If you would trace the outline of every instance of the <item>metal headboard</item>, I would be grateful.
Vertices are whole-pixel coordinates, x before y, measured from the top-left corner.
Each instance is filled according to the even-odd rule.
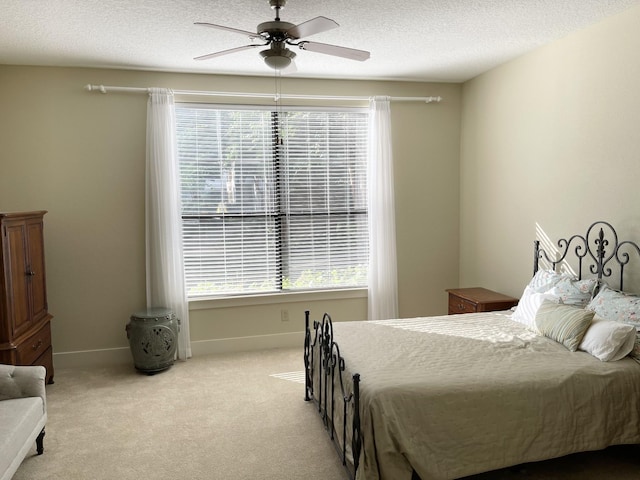
[[[640,258],[640,248],[637,243],[628,240],[619,242],[617,232],[610,223],[603,221],[597,221],[588,228],[585,235],[574,235],[568,239],[561,239],[557,242],[558,248],[554,255],[555,260],[551,258],[547,251],[540,247],[540,240],[534,241],[534,275],[538,271],[540,259],[545,259],[555,271],[557,266],[566,261],[571,246],[575,245],[574,251],[578,264],[578,270],[577,275],[579,279],[583,279],[583,268],[585,264],[591,262],[589,266],[589,272],[597,277],[598,282],[613,275],[612,265],[619,272],[619,282],[617,288],[623,291],[624,283],[624,270],[630,259],[629,251],[635,251]]]

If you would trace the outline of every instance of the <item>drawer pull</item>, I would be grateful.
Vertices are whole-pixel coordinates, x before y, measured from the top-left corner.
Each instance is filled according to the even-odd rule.
[[[36,342],[38,343],[32,345],[32,350],[36,351],[38,349],[42,346],[43,343],[41,339]]]
[[[464,305],[463,303],[459,303],[458,305],[458,309],[460,310],[464,310]]]

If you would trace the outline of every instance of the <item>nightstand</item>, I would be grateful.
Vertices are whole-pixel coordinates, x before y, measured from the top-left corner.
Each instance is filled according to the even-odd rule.
[[[518,299],[496,292],[483,288],[472,288],[446,289],[449,295],[448,304],[448,314],[454,314],[484,312],[492,311],[507,310],[518,304]]]

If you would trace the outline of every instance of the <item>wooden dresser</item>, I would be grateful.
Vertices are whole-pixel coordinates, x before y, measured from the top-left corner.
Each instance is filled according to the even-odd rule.
[[[48,312],[46,289],[43,225],[43,217],[46,211],[15,213],[0,213],[0,363],[19,365],[43,365],[47,370],[47,383],[53,383],[53,367],[50,322],[53,317]]]
[[[518,304],[518,299],[483,288],[476,287],[472,288],[446,289],[449,295],[448,304],[448,314],[454,314],[484,312],[502,310],[507,310]]]

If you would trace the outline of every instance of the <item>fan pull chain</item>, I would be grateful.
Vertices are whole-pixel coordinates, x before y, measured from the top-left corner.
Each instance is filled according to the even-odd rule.
[[[274,99],[276,103],[276,114],[279,120],[278,125],[278,130],[276,133],[276,144],[283,146],[283,139],[281,133],[281,100],[282,96],[281,87],[281,81],[280,70],[274,70],[275,94]]]

